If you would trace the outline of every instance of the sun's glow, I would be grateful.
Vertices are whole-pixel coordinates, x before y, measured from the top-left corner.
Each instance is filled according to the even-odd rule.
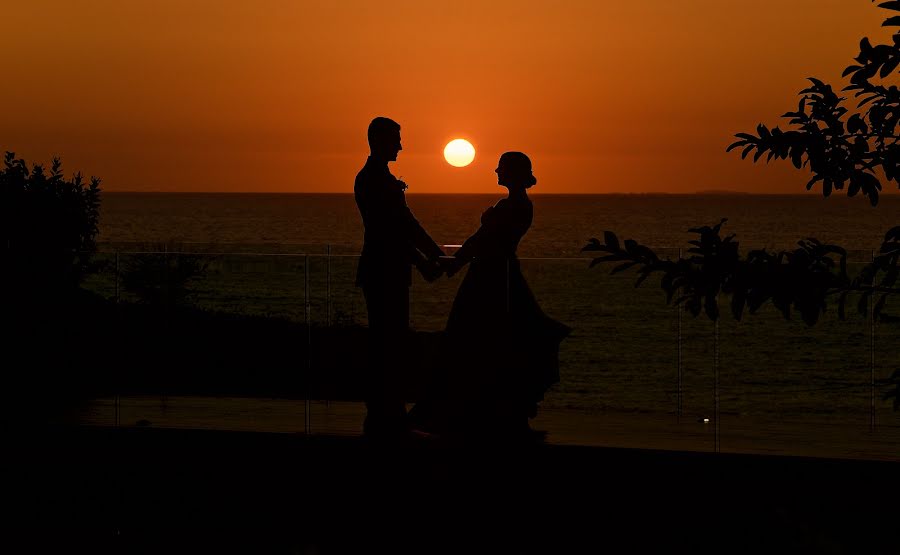
[[[462,139],[456,139],[449,142],[444,149],[444,157],[448,163],[456,167],[463,167],[468,165],[474,160],[475,154],[475,150],[472,144],[466,140]]]

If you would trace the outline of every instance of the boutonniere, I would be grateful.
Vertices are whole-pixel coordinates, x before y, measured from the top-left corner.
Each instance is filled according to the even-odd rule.
[[[396,185],[399,187],[401,191],[405,191],[408,187],[408,185],[403,181],[402,180],[402,176],[399,177],[401,178],[396,178],[395,181]]]

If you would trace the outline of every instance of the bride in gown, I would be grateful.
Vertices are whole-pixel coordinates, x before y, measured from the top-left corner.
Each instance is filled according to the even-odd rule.
[[[518,244],[532,224],[533,206],[526,190],[536,184],[529,158],[521,152],[506,152],[501,157],[497,166],[498,184],[508,189],[509,195],[482,213],[480,229],[468,239],[444,268],[450,277],[468,264],[469,268],[460,286],[449,316],[444,336],[446,341],[441,363],[429,390],[410,413],[412,427],[442,436],[455,437],[525,438],[534,436],[528,421],[536,415],[538,404],[551,386],[559,381],[558,352],[560,342],[571,332],[570,328],[544,315],[524,278],[516,254]]]

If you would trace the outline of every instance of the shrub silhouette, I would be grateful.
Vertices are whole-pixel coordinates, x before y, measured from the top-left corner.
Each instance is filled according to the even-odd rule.
[[[78,287],[85,274],[90,271],[91,258],[96,249],[100,203],[100,180],[94,176],[87,183],[79,172],[70,179],[64,178],[59,159],[53,159],[49,173],[39,164],[31,166],[11,152],[6,152],[0,174],[0,205],[2,212],[2,312],[5,342],[3,350],[6,360],[18,362],[5,368],[3,408],[5,422],[10,423],[10,429],[26,428],[46,419],[52,420],[73,406],[84,381],[82,368],[74,368],[71,359],[83,353],[94,355],[91,317],[96,308]]]
[[[210,258],[199,254],[184,252],[180,245],[175,244],[170,252],[169,245],[155,245],[143,247],[140,253],[132,254],[125,260],[122,275],[122,284],[125,289],[136,295],[141,303],[159,307],[183,306],[188,303],[190,292],[189,286],[192,281],[202,277],[205,273],[210,262]]]
[[[70,179],[64,178],[59,158],[53,159],[49,173],[40,165],[36,164],[31,167],[22,159],[16,159],[14,152],[5,152],[4,166],[0,171],[0,204],[3,208],[3,237],[5,296],[11,305],[34,302],[37,298],[51,299],[70,293],[76,288],[89,268],[91,257],[95,251],[100,205],[100,179],[93,177],[86,183],[81,173],[77,173]]]

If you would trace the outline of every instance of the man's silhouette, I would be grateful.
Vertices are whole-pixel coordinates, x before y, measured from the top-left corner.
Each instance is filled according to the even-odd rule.
[[[387,118],[379,117],[372,120],[368,129],[368,140],[371,152],[364,166],[356,176],[354,190],[356,202],[365,226],[364,244],[358,266],[357,285],[362,287],[368,310],[370,342],[369,349],[370,364],[366,398],[367,414],[364,425],[364,434],[371,437],[398,437],[406,432],[406,410],[400,382],[403,364],[409,349],[409,287],[411,283],[411,266],[415,265],[427,280],[432,281],[441,275],[439,260],[444,253],[419,224],[406,204],[405,193],[406,185],[391,174],[387,163],[395,161],[401,148],[400,125]]]

